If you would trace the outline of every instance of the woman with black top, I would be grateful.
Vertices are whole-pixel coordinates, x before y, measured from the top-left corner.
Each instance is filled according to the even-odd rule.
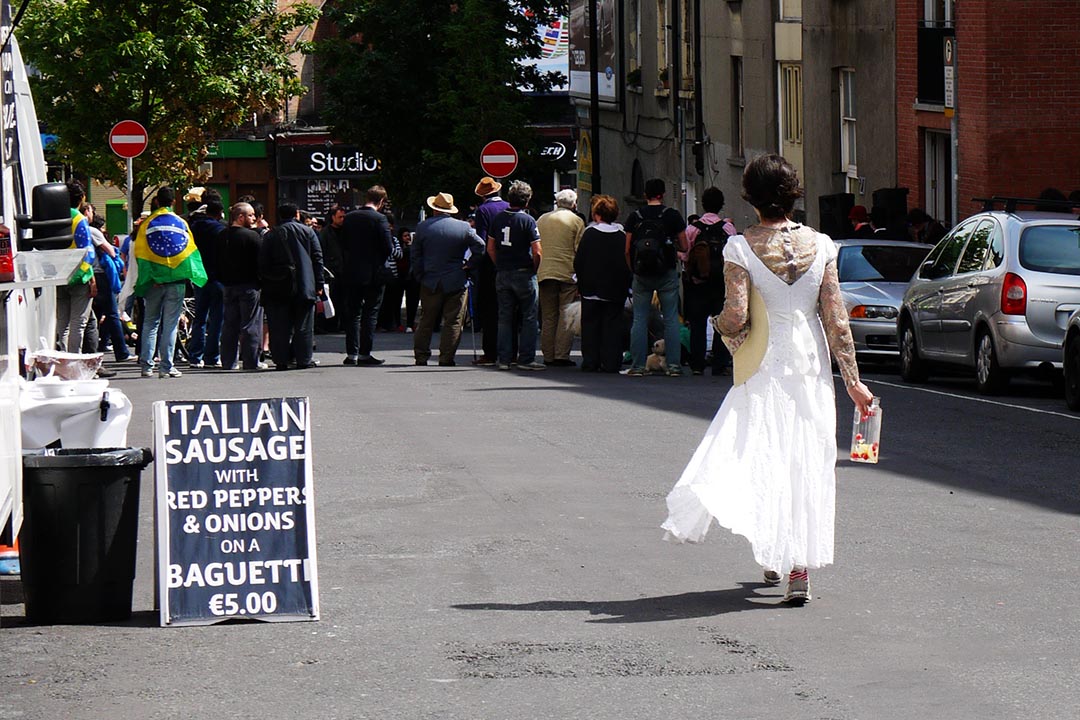
[[[582,370],[618,373],[622,363],[624,332],[623,311],[632,279],[625,258],[625,229],[615,222],[619,212],[617,201],[609,195],[597,195],[592,198],[590,214],[593,221],[584,231],[575,256],[574,266],[581,299],[581,334]]]

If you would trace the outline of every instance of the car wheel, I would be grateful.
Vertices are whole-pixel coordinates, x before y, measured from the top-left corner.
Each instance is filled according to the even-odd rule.
[[[1007,384],[1008,374],[999,366],[992,338],[989,332],[983,330],[979,336],[976,348],[976,380],[977,388],[980,393],[989,395],[996,394]]]
[[[906,322],[901,326],[900,337],[900,373],[903,380],[911,383],[924,382],[928,376],[925,363],[919,355],[919,350],[914,330],[910,322]]]
[[[1072,410],[1080,410],[1080,335],[1075,334],[1067,341],[1064,359],[1064,393],[1067,406]]]

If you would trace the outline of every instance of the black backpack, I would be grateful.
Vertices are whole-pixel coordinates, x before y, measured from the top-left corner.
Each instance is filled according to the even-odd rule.
[[[722,283],[724,262],[723,251],[729,236],[723,227],[728,220],[723,219],[709,225],[696,220],[693,224],[699,231],[694,243],[688,253],[686,267],[691,278],[708,283]]]
[[[636,211],[640,221],[632,235],[633,265],[634,274],[649,277],[659,276],[669,269],[668,254],[667,248],[669,244],[668,234],[661,217],[652,218],[644,216],[641,212]]]

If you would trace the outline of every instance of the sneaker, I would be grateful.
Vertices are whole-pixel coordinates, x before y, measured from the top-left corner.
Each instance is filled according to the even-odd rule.
[[[497,364],[495,360],[487,356],[481,356],[472,360],[472,364],[478,366],[493,366]]]
[[[370,355],[357,358],[356,363],[359,366],[377,366],[383,364],[385,360],[378,359]]]
[[[704,373],[704,371],[700,369],[692,369],[691,374],[694,376],[702,376]]]
[[[648,375],[648,371],[644,368],[638,367],[632,367],[625,371],[625,375],[632,377],[642,377]]]
[[[675,367],[669,366],[665,371],[665,375],[668,377],[683,377],[683,372],[681,367]]]
[[[510,365],[506,363],[498,363],[497,365],[497,369],[501,371],[506,370],[507,372],[510,368]]]
[[[174,367],[166,372],[165,371],[159,372],[159,378],[178,378],[182,376],[182,372],[175,367]]]
[[[96,377],[101,378],[109,378],[113,377],[117,374],[116,371],[107,368],[103,366],[96,371]]]
[[[427,360],[416,359],[414,362],[415,367],[416,366],[427,366],[428,362]]]
[[[351,366],[355,366],[357,363],[357,358],[354,356],[347,356],[343,361],[342,365]]]
[[[780,573],[772,570],[764,570],[764,584],[771,586],[777,586],[780,584],[782,577]]]
[[[811,601],[812,597],[811,595],[808,574],[805,568],[801,569],[793,568],[789,575],[787,590],[783,600],[786,603],[794,605],[802,605]]]
[[[407,327],[404,332],[407,334],[410,334],[414,332],[413,328],[411,327]]]
[[[220,369],[223,367],[220,359],[212,363],[205,365],[205,367]]]
[[[267,370],[270,366],[266,363],[262,362],[258,362],[256,366],[252,368],[242,368],[242,372],[255,372]],[[234,364],[233,369],[237,368]]]
[[[538,371],[547,370],[546,366],[540,362],[533,361],[529,363],[518,363],[518,368],[523,370]]]
[[[205,363],[201,360],[197,361],[188,361],[188,367],[194,369],[201,369],[205,367]]]
[[[141,377],[148,378],[153,377],[154,373],[154,369],[143,369],[141,372]]]
[[[121,363],[137,361],[139,356],[134,353],[131,353],[126,356],[118,359],[117,358],[116,362]]]

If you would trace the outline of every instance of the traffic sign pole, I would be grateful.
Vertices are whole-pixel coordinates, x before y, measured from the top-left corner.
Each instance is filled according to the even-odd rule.
[[[126,184],[128,199],[126,204],[127,212],[127,231],[130,235],[133,230],[133,214],[132,210],[134,197],[133,190],[133,158],[127,158],[126,163]]]

